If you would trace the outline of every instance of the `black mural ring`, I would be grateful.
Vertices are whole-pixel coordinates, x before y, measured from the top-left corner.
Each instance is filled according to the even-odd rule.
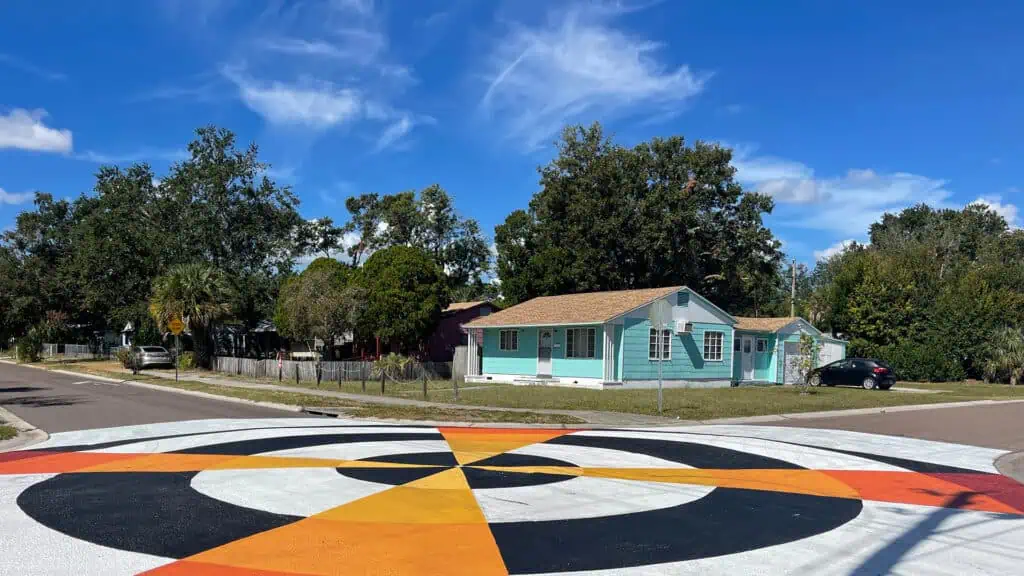
[[[863,507],[860,500],[766,491],[716,488],[702,498],[676,506],[600,517],[522,522],[490,522],[490,528],[509,573],[517,574],[631,567],[720,556],[786,543],[830,531],[857,517]],[[36,521],[69,536],[108,547],[166,557],[181,558],[296,521],[302,517],[260,511],[223,502],[192,489],[191,482],[196,473],[64,473],[27,488],[18,498],[18,506]],[[549,444],[617,450],[654,457],[697,468],[773,469],[801,469],[791,463],[758,455],[701,444],[654,439],[569,434],[549,440]],[[191,448],[178,453],[250,455],[311,446],[350,443],[444,439],[442,435],[426,428],[421,432],[392,432],[298,436],[245,440]],[[506,453],[461,468],[472,488],[511,487],[574,479],[573,475],[515,474],[515,466],[573,466],[560,460]],[[381,456],[376,459],[422,459],[422,464],[435,471],[453,466],[451,453]],[[499,467],[510,472],[497,476],[483,466]],[[353,468],[338,471],[351,477]],[[401,478],[383,483],[402,483]]]

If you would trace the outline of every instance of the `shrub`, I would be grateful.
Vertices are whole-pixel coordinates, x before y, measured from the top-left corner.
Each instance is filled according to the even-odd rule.
[[[117,350],[116,355],[117,360],[121,363],[122,367],[127,368],[131,368],[133,360],[133,355],[130,348],[122,347]]]
[[[179,370],[190,370],[195,368],[195,356],[194,352],[189,351],[181,354],[178,359],[178,366]]]
[[[19,361],[24,362],[32,363],[40,361],[43,347],[42,336],[40,332],[37,328],[33,327],[28,331],[27,335],[18,340],[16,346],[16,356]]]

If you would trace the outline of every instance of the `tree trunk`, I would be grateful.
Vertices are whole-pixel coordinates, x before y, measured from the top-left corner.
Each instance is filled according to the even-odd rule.
[[[1016,386],[1018,382],[1018,376],[1016,373],[1012,373],[1010,377],[1010,385],[1012,386]]]

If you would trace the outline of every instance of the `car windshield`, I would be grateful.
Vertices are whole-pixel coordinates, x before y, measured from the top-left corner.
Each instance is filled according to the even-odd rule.
[[[874,359],[870,361],[881,367],[887,368],[891,368],[885,361],[877,360],[878,359]]]
[[[167,351],[161,347],[147,346],[141,348],[143,352],[150,353],[166,353]]]

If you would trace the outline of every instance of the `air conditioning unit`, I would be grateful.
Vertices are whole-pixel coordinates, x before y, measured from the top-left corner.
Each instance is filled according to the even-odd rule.
[[[677,320],[675,323],[675,334],[683,334],[692,333],[693,327],[692,323],[688,322],[684,320]]]

